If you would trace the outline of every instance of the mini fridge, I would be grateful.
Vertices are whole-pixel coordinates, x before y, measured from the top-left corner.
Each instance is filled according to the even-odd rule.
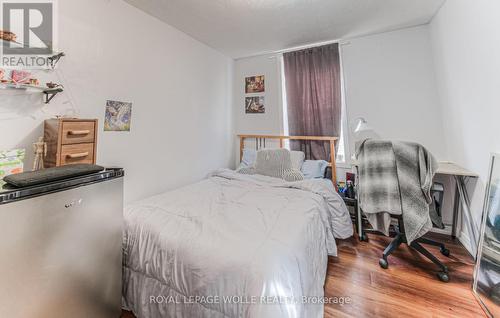
[[[120,317],[121,309],[122,234],[123,212],[123,169],[108,169],[101,172],[55,182],[24,188],[10,188],[4,185],[0,191],[0,317],[19,318],[103,318]]]

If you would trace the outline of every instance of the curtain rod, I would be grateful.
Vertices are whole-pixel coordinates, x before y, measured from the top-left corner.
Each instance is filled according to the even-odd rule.
[[[352,43],[349,41],[334,40],[334,41],[317,42],[317,43],[300,46],[290,48],[276,51],[273,51],[268,53],[251,56],[249,58],[253,57],[266,55],[273,54],[273,55],[267,58],[272,59],[276,57],[276,55],[282,54],[295,51],[304,50],[311,48],[313,48],[327,45],[337,43],[341,46],[348,45]]]
[[[290,52],[307,49],[337,43],[342,46],[342,45],[346,45],[350,44],[350,41],[335,40],[331,41],[327,41],[314,43],[290,48],[272,52],[278,54],[280,54]]]
[[[263,56],[271,54],[275,55],[290,52],[307,49],[326,45],[331,44],[338,43],[339,45],[340,46],[347,45],[351,44],[351,42],[347,40],[346,41],[342,40],[331,40],[329,41],[317,42],[299,46],[289,48],[280,50],[264,52],[253,55],[243,57],[235,59],[237,60],[255,57],[259,56]],[[274,58],[274,56],[272,56],[268,58]]]
[[[235,59],[236,60],[268,55],[271,54],[282,54],[288,52],[305,49],[311,48],[319,46],[331,44],[335,43],[339,43],[339,46],[342,46],[351,44],[350,40],[353,40],[369,36],[373,36],[386,33],[392,32],[419,27],[428,24],[428,23],[423,23],[415,25],[406,26],[394,29],[384,30],[377,32],[363,34],[342,39],[333,40],[320,42],[312,43],[285,49],[280,50],[263,52],[247,56],[240,57]]]

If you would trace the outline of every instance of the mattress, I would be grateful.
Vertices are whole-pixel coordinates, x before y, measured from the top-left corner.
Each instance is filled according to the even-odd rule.
[[[124,254],[123,272],[124,280],[122,304],[125,309],[133,311],[138,318],[172,317],[203,318],[219,317],[274,318],[323,317],[324,288],[328,256],[337,254],[335,238],[346,238],[353,235],[352,223],[344,203],[328,180],[308,180],[292,182],[256,175],[242,175],[230,170],[218,170],[201,182],[131,204],[125,209]]]

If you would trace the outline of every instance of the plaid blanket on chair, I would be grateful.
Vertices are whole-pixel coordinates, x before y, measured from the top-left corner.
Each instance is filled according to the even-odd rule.
[[[432,154],[419,144],[404,142],[394,142],[379,140],[366,140],[358,146],[357,155],[359,166],[359,182],[358,189],[360,206],[374,228],[388,235],[391,218],[390,214],[395,215],[403,215],[406,237],[409,245],[414,240],[422,236],[432,228],[432,223],[429,211],[429,205],[433,202],[430,192],[435,172],[437,168],[437,163]]]

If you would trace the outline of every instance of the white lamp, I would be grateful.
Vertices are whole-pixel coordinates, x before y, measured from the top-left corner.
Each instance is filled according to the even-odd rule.
[[[353,155],[353,159],[355,158],[357,151],[358,146],[365,140],[368,139],[380,139],[379,135],[376,133],[374,129],[370,126],[365,118],[361,117],[355,119],[353,127],[355,127],[353,131],[353,139],[355,147],[355,152]]]
[[[356,126],[355,124],[354,134],[357,134],[366,131],[373,131],[373,129],[368,124],[368,123],[365,118],[361,117],[360,117],[356,119]]]

